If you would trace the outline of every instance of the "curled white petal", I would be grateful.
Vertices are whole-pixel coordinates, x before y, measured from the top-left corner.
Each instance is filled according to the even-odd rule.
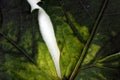
[[[41,33],[44,40],[48,48],[53,60],[56,67],[57,73],[59,77],[61,77],[60,68],[59,62],[60,54],[59,48],[58,48],[55,36],[53,28],[53,26],[49,17],[46,13],[41,7],[38,15],[40,15],[38,17],[40,28]]]
[[[61,78],[60,65],[59,61],[60,59],[60,51],[57,44],[54,32],[53,26],[51,21],[49,17],[45,11],[44,9],[37,5],[37,3],[41,1],[42,0],[28,0],[28,2],[31,6],[31,11],[35,9],[39,9],[38,18],[40,32],[41,32],[43,39],[45,42],[47,46],[53,60],[57,73],[60,78]]]
[[[36,4],[39,2],[41,2],[41,0],[27,0],[31,7],[31,12],[36,9],[37,9],[41,8]]]

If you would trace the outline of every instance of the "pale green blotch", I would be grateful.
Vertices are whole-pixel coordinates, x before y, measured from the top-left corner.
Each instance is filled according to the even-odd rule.
[[[111,31],[112,36],[115,36],[117,33],[115,31]]]
[[[42,71],[43,70],[38,69],[38,67],[33,64],[29,62],[27,62],[21,61],[23,60],[19,57],[20,58],[12,56],[11,56],[8,54],[6,54],[5,57],[6,62],[4,64],[4,68],[3,69],[7,72],[5,73],[9,75],[9,79],[12,80],[52,80],[47,74]]]
[[[30,31],[31,30],[27,30],[23,33],[21,34],[24,36],[21,36],[21,40],[19,41],[21,41],[20,46],[22,46],[26,51],[28,53],[32,54],[32,49],[30,49],[32,46],[32,35]]]
[[[91,77],[90,80],[99,80],[93,77]]]
[[[55,78],[55,80],[59,79],[56,72],[55,67],[49,52],[45,44],[46,43],[40,42],[38,42],[38,54],[36,56],[36,60],[38,67],[42,70],[54,80]]]
[[[115,66],[113,67],[118,67],[120,63],[120,62],[116,61],[117,62],[112,62],[111,65]]]
[[[107,80],[105,76],[101,73],[97,71],[92,71],[93,73],[96,77],[97,78],[99,77],[99,79],[106,80]],[[96,79],[96,80],[97,80],[97,79]]]
[[[56,31],[56,35],[57,39],[61,54],[60,60],[61,68],[62,76],[64,76],[68,77],[70,75],[74,68],[76,63],[79,58],[80,53],[82,49],[84,46],[84,44],[79,41],[76,36],[74,36],[73,32],[67,23],[63,23],[63,24],[58,26]]]
[[[88,36],[90,35],[88,27],[84,26],[81,26],[76,22],[74,17],[69,13],[68,14],[69,18],[73,25],[75,26],[83,40],[87,41],[86,40],[90,37]]]
[[[13,30],[16,29],[11,27],[14,27],[13,22],[11,20],[8,24],[7,22],[3,27],[4,27],[6,28],[2,28],[1,31],[1,32],[5,32],[6,34],[4,35],[8,38],[14,40],[12,41],[16,41],[17,38],[16,35],[13,34],[17,34],[17,30]],[[11,46],[13,45],[9,43],[8,40],[7,40],[3,38],[0,42],[1,45],[5,51],[9,50],[13,50],[14,48],[14,46]]]
[[[87,64],[88,63],[93,59],[100,48],[100,46],[96,44],[91,44],[91,45],[87,53],[87,55],[84,61],[84,64]]]
[[[11,21],[8,22],[8,24],[7,22],[5,26],[2,26],[6,28],[3,28],[3,30],[6,34],[7,32],[6,36],[15,41],[17,40],[17,38],[18,28],[16,31],[16,25]]]

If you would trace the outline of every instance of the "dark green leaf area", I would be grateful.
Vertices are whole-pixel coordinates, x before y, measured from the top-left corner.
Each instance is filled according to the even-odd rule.
[[[81,69],[80,72],[79,74],[78,72],[77,78],[76,76],[75,80],[119,80],[119,72],[118,74],[117,70],[111,70],[108,68],[99,68],[95,66],[91,67],[89,67],[85,69]]]

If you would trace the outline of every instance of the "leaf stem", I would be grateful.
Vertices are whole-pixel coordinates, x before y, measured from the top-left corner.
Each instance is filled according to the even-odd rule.
[[[84,48],[78,61],[69,79],[70,80],[74,80],[75,77],[78,72],[79,66],[80,68],[83,62],[85,57],[90,45],[97,30],[99,24],[104,12],[108,2],[108,0],[104,0],[103,2],[103,6],[101,8],[96,20],[93,26],[93,28],[90,36],[86,43]]]

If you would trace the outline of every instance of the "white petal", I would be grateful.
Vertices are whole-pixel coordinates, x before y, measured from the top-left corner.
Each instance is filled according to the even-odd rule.
[[[60,65],[59,60],[60,62],[59,58],[60,60],[60,51],[57,44],[54,32],[52,23],[49,17],[45,11],[40,7],[36,4],[42,0],[28,0],[29,5],[30,3],[31,8],[31,12],[35,9],[39,9],[38,18],[40,32],[41,32],[43,39],[45,42],[47,46],[52,58],[55,65],[56,70],[59,77],[61,78]]]
[[[36,4],[39,2],[41,2],[41,0],[27,0],[31,7],[31,12],[36,9],[39,9],[39,6]]]
[[[60,65],[59,64],[60,52],[58,47],[57,44],[54,32],[52,23],[49,17],[45,11],[44,11],[41,7],[38,15],[40,15],[38,17],[40,29],[40,31],[45,42],[48,48],[54,62],[58,76],[61,78]]]

